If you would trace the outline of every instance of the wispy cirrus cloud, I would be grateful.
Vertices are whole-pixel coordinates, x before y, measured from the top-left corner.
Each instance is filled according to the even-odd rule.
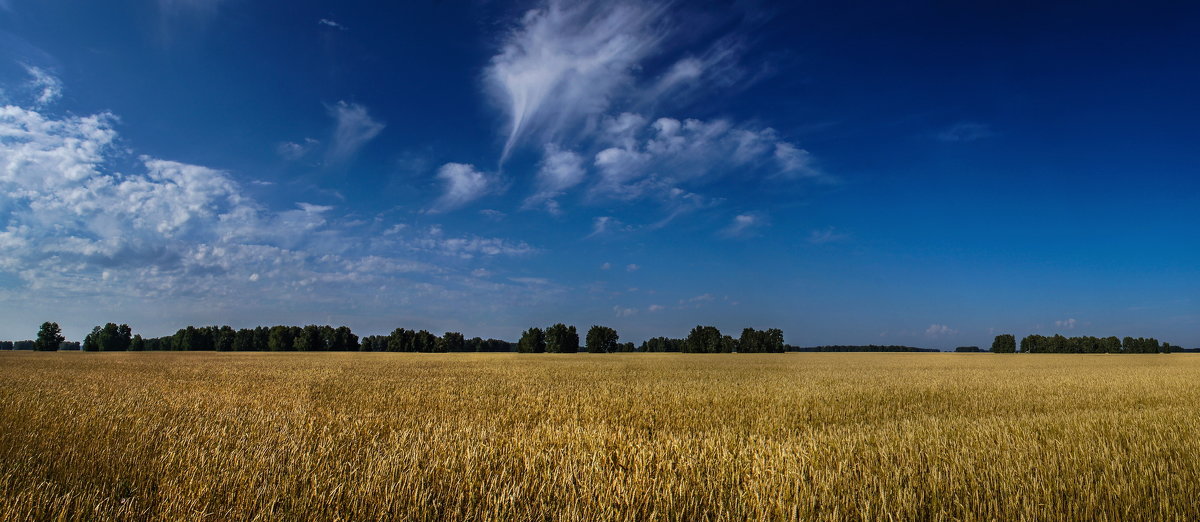
[[[357,153],[361,147],[374,138],[385,128],[385,124],[374,119],[368,112],[367,108],[359,104],[340,101],[327,108],[329,114],[335,121],[335,126],[330,147],[328,151],[328,157],[331,162],[343,162]]]
[[[28,84],[29,90],[33,92],[33,103],[35,107],[42,108],[58,100],[62,95],[63,89],[63,85],[60,79],[46,70],[42,68],[26,64],[22,64],[23,68],[32,77]]]
[[[317,23],[320,25],[343,31],[349,30],[347,27],[331,19],[325,18],[320,18]]]
[[[519,142],[527,136],[536,135],[543,141],[554,141],[569,132],[577,131],[580,120],[605,113],[622,88],[632,84],[635,70],[641,60],[655,52],[664,35],[660,22],[666,8],[630,2],[587,2],[571,3],[552,1],[540,8],[528,11],[509,34],[500,50],[484,72],[494,98],[508,116],[508,133],[503,149],[502,162]]]
[[[276,144],[276,153],[285,160],[292,161],[298,160],[306,156],[316,147],[321,144],[318,140],[310,138],[306,138],[299,142],[284,141]]]

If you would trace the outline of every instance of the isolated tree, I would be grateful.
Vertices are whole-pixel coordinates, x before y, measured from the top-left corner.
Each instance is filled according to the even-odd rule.
[[[1016,347],[1015,337],[1011,334],[1002,334],[995,336],[991,350],[994,353],[1015,353]]]
[[[568,326],[562,323],[558,323],[546,329],[545,334],[546,351],[550,353],[576,353],[579,349],[579,337],[575,326]]]
[[[533,327],[523,332],[518,342],[517,351],[521,353],[542,353],[546,351],[546,346],[544,332],[539,328]]]
[[[39,329],[35,343],[35,349],[39,351],[56,351],[65,339],[61,334],[61,329],[56,322],[44,322]]]
[[[589,330],[586,336],[586,348],[589,353],[609,353],[617,351],[619,336],[616,330],[612,328],[604,326],[594,325]]]

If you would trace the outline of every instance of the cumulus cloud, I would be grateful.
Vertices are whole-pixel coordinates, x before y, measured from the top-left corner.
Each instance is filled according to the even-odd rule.
[[[681,299],[677,302],[680,308],[699,308],[710,302],[714,301],[716,298],[712,293],[706,293],[687,299]]]
[[[385,128],[384,124],[372,118],[365,107],[359,104],[340,101],[327,109],[335,121],[335,127],[328,155],[330,160],[334,162],[344,161],[356,154],[361,147],[374,138]]]
[[[638,310],[633,308],[622,307],[616,304],[613,308],[614,313],[616,317],[629,317],[637,314]]]
[[[554,199],[568,189],[581,183],[584,179],[586,172],[583,165],[584,160],[579,154],[568,150],[560,150],[555,144],[547,144],[537,175],[537,192],[525,200],[523,208],[531,208],[539,204],[545,204],[548,211],[557,214],[558,206]]]
[[[665,309],[665,307],[661,305],[656,304],[652,304],[647,307],[647,311],[652,312],[657,312]]]
[[[939,337],[956,335],[958,331],[942,324],[932,324],[925,330],[925,335],[928,337]]]
[[[628,272],[632,272],[636,271],[640,269],[640,266],[636,264],[631,263],[626,266],[626,271]]]
[[[314,148],[319,145],[320,141],[310,138],[306,138],[301,142],[295,142],[287,141],[277,144],[276,149],[276,153],[285,160],[294,161],[303,158]]]
[[[649,124],[640,116],[624,113],[621,118],[612,120],[603,139],[614,145],[596,152],[593,163],[599,172],[599,178],[593,189],[593,193],[624,199],[634,199],[650,194],[664,194],[663,187],[676,187],[681,184],[707,182],[723,176],[758,171],[768,176],[783,175],[790,177],[821,177],[808,161],[807,152],[780,138],[774,129],[739,127],[725,120],[711,120],[660,118]]]
[[[392,234],[361,238],[347,234],[332,205],[301,201],[290,208],[274,212],[247,195],[231,172],[143,155],[131,163],[114,127],[117,117],[107,113],[84,116],[49,117],[32,108],[0,106],[0,197],[6,218],[0,226],[0,302],[39,314],[76,307],[85,315],[125,298],[152,308],[176,307],[173,322],[194,313],[262,307],[358,305],[363,295],[386,296],[378,305],[394,309],[419,301],[424,311],[439,305],[446,311],[483,294],[509,301],[514,295],[540,299],[550,292],[502,282],[482,284],[468,272],[476,267],[456,267],[453,260],[533,254],[537,250],[522,241],[454,234],[432,229],[415,232],[396,226]],[[131,319],[150,316],[131,304],[121,309]],[[178,309],[188,303],[204,303],[190,310]],[[82,316],[78,321],[95,321],[103,317]],[[251,293],[258,297],[251,303],[244,298]]]
[[[26,64],[22,64],[27,73],[32,77],[27,86],[33,93],[33,103],[35,107],[42,108],[56,101],[61,97],[63,89],[62,83],[59,78],[50,73],[44,69]]]
[[[431,210],[433,212],[444,212],[460,208],[471,202],[476,200],[488,193],[495,188],[495,182],[490,175],[476,169],[473,165],[458,163],[448,163],[439,168],[436,176],[444,183],[444,191]]]
[[[466,236],[454,237],[447,235],[440,226],[431,226],[421,234],[405,238],[400,242],[407,248],[437,253],[442,255],[467,259],[478,257],[505,256],[521,256],[536,252],[535,248],[523,241],[512,241],[500,238],[489,238],[470,235]]]
[[[508,35],[499,53],[493,57],[484,74],[496,100],[509,117],[509,128],[501,159],[506,158],[519,141],[528,135],[537,134],[545,141],[552,141],[573,129],[581,120],[605,113],[621,88],[632,83],[634,72],[640,61],[654,52],[663,35],[656,23],[661,17],[664,7],[625,2],[587,2],[569,3],[553,1],[541,8],[528,11]]]
[[[1056,327],[1067,329],[1074,329],[1077,323],[1076,319],[1072,318],[1069,318],[1064,320],[1056,320],[1055,323]]]
[[[767,219],[765,215],[760,213],[747,213],[734,216],[730,224],[720,231],[722,235],[730,238],[745,237],[751,234],[757,229],[766,225]]]

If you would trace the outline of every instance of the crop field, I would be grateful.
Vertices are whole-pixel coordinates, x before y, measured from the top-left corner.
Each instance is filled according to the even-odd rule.
[[[0,519],[263,520],[487,519],[504,520],[692,520],[715,519],[897,520],[1200,519],[1200,355],[788,354],[771,355],[595,354],[199,353],[56,353],[0,352]]]

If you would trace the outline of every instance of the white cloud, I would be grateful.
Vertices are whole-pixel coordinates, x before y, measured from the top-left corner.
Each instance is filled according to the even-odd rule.
[[[604,262],[600,267],[601,270],[606,270],[604,271],[610,270],[612,266],[610,262]]]
[[[766,225],[767,219],[764,214],[758,213],[747,213],[735,215],[730,224],[720,231],[722,236],[731,238],[744,237],[750,235],[757,229]]]
[[[408,249],[434,253],[445,256],[469,259],[481,256],[489,257],[496,256],[519,256],[533,254],[537,250],[524,241],[513,241],[500,238],[489,238],[470,235],[458,237],[447,236],[440,226],[433,226],[414,236],[401,239],[399,245]]]
[[[607,110],[620,88],[630,85],[639,62],[653,52],[663,36],[654,23],[664,11],[645,5],[622,2],[585,2],[568,4],[552,0],[544,8],[528,11],[506,39],[499,54],[493,57],[485,73],[496,99],[509,117],[509,131],[502,157],[506,157],[524,136],[537,133],[544,141],[553,141],[565,133],[573,131],[580,120],[601,114]]]
[[[251,198],[231,172],[142,155],[123,147],[114,126],[118,120],[113,114],[49,116],[29,107],[0,106],[0,204],[5,219],[0,223],[0,307],[20,312],[0,317],[0,328],[21,329],[34,319],[55,318],[71,336],[81,335],[97,322],[119,319],[145,334],[161,335],[189,322],[246,323],[250,321],[319,321],[333,313],[367,307],[389,317],[372,323],[371,314],[359,315],[360,327],[391,328],[395,317],[418,317],[431,327],[453,314],[462,317],[486,313],[493,303],[546,302],[566,293],[560,286],[483,279],[465,260],[537,254],[528,243],[499,238],[447,233],[438,228],[416,230],[379,220],[378,227],[393,233],[358,236],[352,232],[368,222],[339,215],[339,208],[306,200],[278,212]]]
[[[951,336],[956,335],[958,331],[942,324],[932,324],[926,329],[925,334],[928,337],[932,337]]]
[[[806,150],[798,148],[789,143],[783,142],[775,143],[774,157],[778,164],[781,176],[812,178],[822,177],[821,173],[812,166],[813,160],[811,154]]]
[[[328,108],[330,116],[334,118],[336,123],[332,140],[328,154],[330,160],[335,162],[347,160],[351,157],[366,143],[375,137],[385,128],[384,124],[372,118],[365,107],[359,104],[341,101]]]
[[[1064,320],[1056,320],[1055,325],[1060,328],[1069,329],[1067,330],[1074,329],[1077,323],[1076,319],[1072,318],[1069,318]]]
[[[637,314],[637,309],[631,308],[622,307],[618,305],[613,306],[614,314],[618,317],[629,317]]]
[[[604,235],[609,232],[615,227],[620,225],[620,222],[610,216],[601,216],[594,218],[592,230],[588,237]]]
[[[493,221],[500,221],[506,217],[506,213],[493,209],[483,209],[479,211],[481,215]]]
[[[62,82],[58,78],[42,68],[25,64],[22,64],[27,73],[32,77],[28,85],[34,96],[33,103],[35,107],[44,107],[52,103],[60,98],[62,94],[63,88]]]
[[[545,204],[550,213],[557,213],[557,203],[553,200],[568,189],[577,185],[583,181],[586,173],[583,166],[583,158],[575,152],[560,149],[555,145],[547,143],[537,176],[537,192],[525,200],[523,207],[530,208],[539,204]]]
[[[310,151],[320,143],[319,141],[311,138],[305,138],[302,143],[286,141],[279,143],[276,147],[276,153],[285,160],[294,161],[302,158],[307,155]]]
[[[318,20],[318,24],[336,29],[343,31],[346,31],[348,28],[337,22],[327,18],[323,18]]]
[[[678,120],[671,118],[659,118],[647,126],[643,117],[625,113],[619,120],[608,120],[604,141],[615,144],[596,153],[593,163],[600,175],[592,193],[624,199],[634,199],[649,195],[660,195],[682,184],[695,184],[734,174],[744,176],[750,171],[766,172],[768,176],[792,177],[822,177],[809,163],[807,152],[781,139],[773,129],[738,127],[725,120],[704,121],[695,119]]]
[[[690,306],[698,308],[702,306],[706,303],[711,302],[715,300],[715,296],[710,293],[706,293],[687,299],[682,299],[677,302],[681,307]]]
[[[631,263],[626,266],[626,271],[628,272],[632,272],[636,271],[640,269],[640,266],[636,264]]]
[[[473,165],[458,163],[448,163],[440,167],[436,177],[444,182],[444,191],[431,210],[433,212],[444,212],[460,208],[490,192],[494,187],[495,183],[489,175],[476,169]]]
[[[665,307],[661,305],[655,304],[651,304],[653,305],[648,306],[647,311],[652,312],[657,312],[665,309]]]
[[[686,56],[676,61],[658,80],[650,91],[650,98],[655,99],[668,95],[676,97],[690,94],[701,89],[710,89],[715,86],[727,87],[737,82],[745,74],[737,63],[744,49],[741,40],[735,37],[725,37],[717,40],[699,56]]]

